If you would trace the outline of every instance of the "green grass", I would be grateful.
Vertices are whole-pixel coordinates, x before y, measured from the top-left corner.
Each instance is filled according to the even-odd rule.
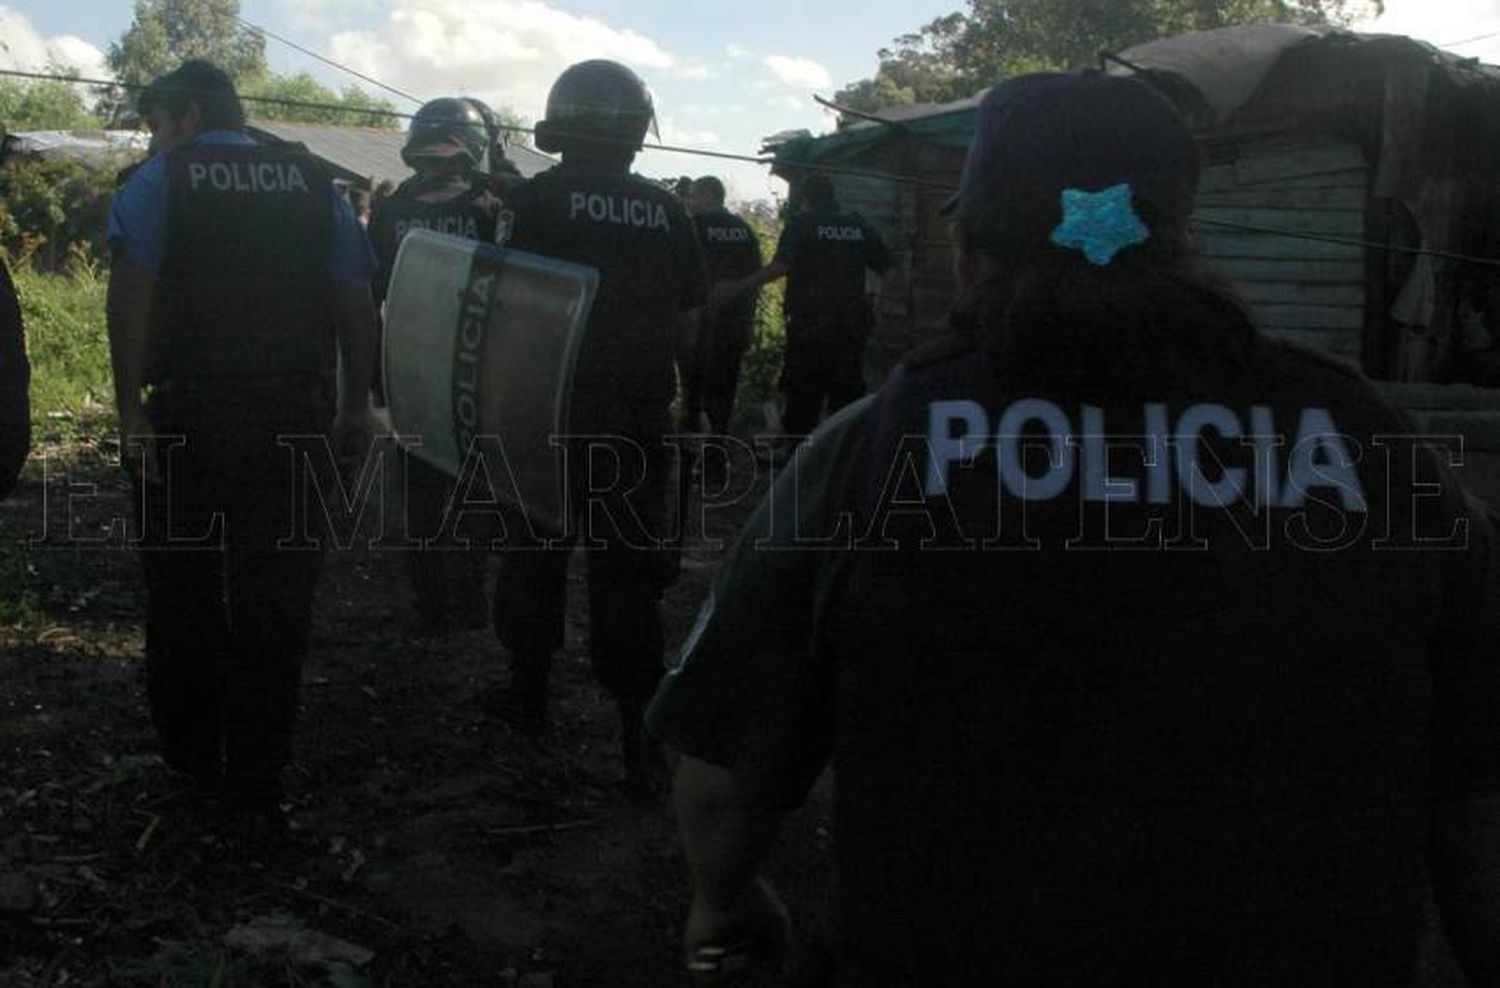
[[[12,268],[22,306],[32,370],[31,397],[34,441],[97,434],[114,428],[111,369],[105,319],[106,276],[89,265],[78,265],[66,274],[44,274],[23,263]]]

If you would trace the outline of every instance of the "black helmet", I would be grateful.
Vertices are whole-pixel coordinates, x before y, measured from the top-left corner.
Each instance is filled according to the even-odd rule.
[[[401,153],[404,163],[415,168],[420,160],[445,159],[456,157],[466,158],[470,166],[478,166],[483,159],[489,140],[485,117],[469,100],[457,98],[439,98],[423,104],[413,118]]]
[[[544,152],[555,153],[582,144],[615,144],[632,151],[641,149],[647,132],[655,128],[655,116],[652,98],[644,82],[632,70],[617,62],[599,59],[580,62],[566,69],[553,84],[547,101],[545,117],[535,128],[535,146]]]
[[[506,139],[506,131],[502,129],[499,117],[488,104],[477,98],[465,96],[464,101],[468,103],[479,113],[490,145],[503,144],[508,143]]]

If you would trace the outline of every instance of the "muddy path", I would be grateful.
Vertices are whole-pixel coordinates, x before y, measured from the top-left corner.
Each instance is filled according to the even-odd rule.
[[[120,541],[129,492],[123,477],[88,445],[53,449],[0,512],[3,573],[27,587],[25,619],[0,631],[0,986],[121,985],[661,986],[682,984],[676,942],[686,903],[684,870],[668,809],[634,804],[622,790],[615,707],[593,683],[588,667],[581,559],[571,569],[568,643],[556,660],[552,732],[541,741],[518,737],[482,714],[477,695],[505,677],[502,653],[488,630],[415,640],[406,578],[398,555],[364,546],[328,554],[318,592],[312,653],[305,669],[296,763],[288,777],[294,837],[283,851],[250,859],[231,851],[155,754],[142,676],[142,594],[136,557]],[[681,578],[664,603],[670,645],[685,633],[723,551],[765,483],[748,460],[736,465],[741,503],[709,512],[687,546]],[[826,794],[793,821],[773,872],[813,926],[820,911],[829,827]]]

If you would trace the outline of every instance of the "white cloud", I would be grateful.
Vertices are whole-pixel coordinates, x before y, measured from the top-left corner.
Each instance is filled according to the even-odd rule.
[[[54,66],[62,66],[89,78],[110,78],[103,51],[83,39],[70,35],[60,35],[48,38],[38,33],[23,14],[11,8],[0,6],[0,67],[28,71],[45,71]]]
[[[778,55],[764,57],[763,63],[783,84],[802,88],[825,89],[832,84],[832,77],[828,70],[816,61],[801,57]]]
[[[734,42],[729,42],[726,46],[725,50],[727,55],[730,59],[739,60],[749,59],[754,57],[754,52],[750,49],[744,46]]]
[[[722,137],[718,132],[710,128],[696,128],[682,125],[674,117],[664,116],[659,122],[662,143],[671,145],[715,149],[721,143]]]
[[[1500,5],[1491,0],[1386,0],[1384,14],[1358,25],[1359,30],[1408,35],[1442,46],[1454,45],[1453,49],[1457,54],[1493,60],[1500,56],[1500,37],[1479,37],[1500,31]]]
[[[694,81],[708,80],[716,75],[714,68],[706,62],[694,60],[681,63],[669,71],[676,78]]]
[[[611,58],[635,68],[650,84],[652,73],[665,73],[678,68],[678,60],[653,40],[634,31],[613,27],[598,19],[573,15],[537,0],[397,0],[384,24],[373,30],[346,31],[335,34],[327,46],[330,57],[399,88],[425,96],[459,93],[472,94],[536,120],[542,115],[546,94],[558,74],[571,63],[590,58]]]

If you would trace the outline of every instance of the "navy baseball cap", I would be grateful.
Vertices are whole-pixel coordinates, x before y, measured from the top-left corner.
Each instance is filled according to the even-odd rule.
[[[958,220],[977,246],[994,250],[1030,250],[1045,245],[1062,218],[1061,194],[1067,189],[1095,192],[1128,182],[1138,217],[1152,230],[1183,222],[1200,171],[1198,149],[1186,122],[1166,97],[1141,80],[1092,72],[1038,73],[1011,78],[989,89],[978,107],[975,135],[963,168],[959,192],[943,209]]]

